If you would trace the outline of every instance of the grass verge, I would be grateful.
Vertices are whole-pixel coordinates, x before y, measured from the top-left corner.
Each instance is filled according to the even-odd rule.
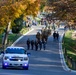
[[[27,28],[23,28],[20,32],[19,34],[9,34],[8,37],[8,41],[7,46],[11,45],[12,43],[16,41],[19,37],[29,31],[29,29]],[[0,48],[2,45],[2,34],[0,34]]]
[[[74,69],[73,66],[74,65],[73,62],[76,61],[76,39],[73,39],[72,34],[74,31],[72,29],[71,31],[67,31],[65,34],[64,38],[63,39],[63,46],[62,44],[63,47],[63,51],[65,49],[64,53],[66,64],[67,62],[68,67],[71,67],[69,68]]]

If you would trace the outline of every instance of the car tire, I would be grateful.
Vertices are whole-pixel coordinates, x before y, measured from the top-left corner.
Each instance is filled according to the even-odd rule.
[[[28,70],[28,67],[25,69]]]
[[[28,67],[26,68],[23,67],[23,69],[28,70]]]

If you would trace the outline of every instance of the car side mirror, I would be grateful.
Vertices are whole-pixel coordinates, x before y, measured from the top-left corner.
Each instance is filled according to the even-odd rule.
[[[30,54],[32,53],[27,53],[28,56],[32,55]]]

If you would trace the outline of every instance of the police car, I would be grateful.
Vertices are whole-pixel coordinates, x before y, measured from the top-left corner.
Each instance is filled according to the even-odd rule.
[[[31,53],[27,53],[24,47],[7,47],[3,54],[2,63],[2,67],[3,69],[11,67],[17,68],[22,67],[20,68],[27,69],[28,71],[29,65],[29,54]]]

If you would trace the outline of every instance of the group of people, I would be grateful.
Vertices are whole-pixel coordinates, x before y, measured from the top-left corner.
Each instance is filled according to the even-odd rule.
[[[29,37],[26,42],[27,46],[27,50],[31,50],[29,49],[33,50],[37,50],[35,51],[40,50],[43,48],[45,51],[47,41],[45,39],[43,40],[37,40],[39,39],[33,40],[34,39],[30,40]],[[53,39],[55,40],[59,40],[59,35],[58,31],[56,32],[55,30],[53,34]]]
[[[59,35],[58,31],[56,32],[55,30],[53,34],[53,39],[55,40],[59,40]]]
[[[34,50],[35,48],[36,52],[39,48],[41,51],[42,47],[45,51],[46,45],[46,41],[45,40],[41,41],[40,39],[39,42],[36,38],[36,40],[31,40],[28,38],[26,42],[27,46],[27,50],[31,50],[29,49]]]

